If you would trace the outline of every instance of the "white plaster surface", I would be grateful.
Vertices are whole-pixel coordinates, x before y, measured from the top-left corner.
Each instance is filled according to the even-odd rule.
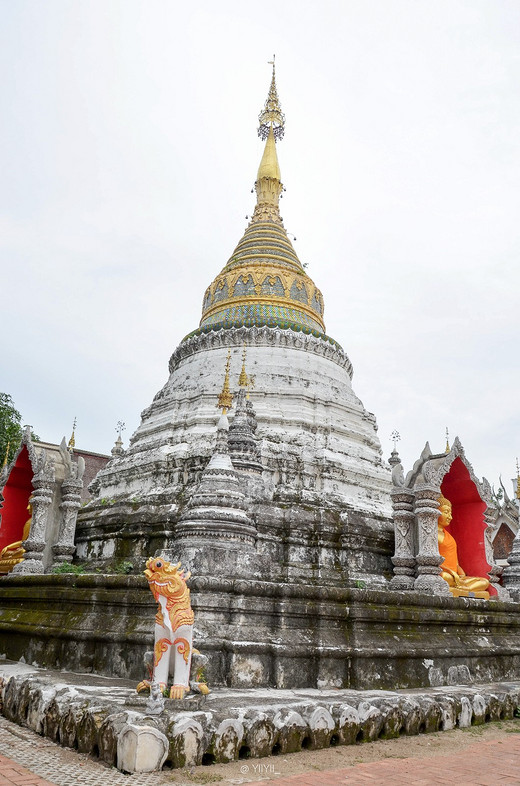
[[[165,484],[160,472],[166,473],[166,462],[191,456],[209,455],[214,447],[217,422],[216,400],[222,388],[227,351],[231,348],[231,388],[237,391],[243,340],[256,336],[256,343],[247,345],[247,372],[255,377],[255,386],[251,396],[256,411],[263,464],[274,485],[288,483],[299,486],[309,496],[325,500],[329,497],[365,512],[391,516],[389,470],[382,458],[374,416],[366,411],[352,389],[348,360],[343,352],[320,339],[289,336],[286,344],[266,345],[258,331],[221,331],[218,337],[192,340],[191,353],[177,361],[167,382],[150,407],[143,412],[141,424],[133,436],[129,450],[100,473],[99,497],[156,493]],[[289,479],[283,477],[287,467],[294,475]],[[170,484],[183,484],[178,475]],[[240,343],[233,335],[240,333]]]
[[[117,768],[124,772],[133,773],[152,772],[161,769],[167,756],[168,750],[168,739],[154,727],[148,726],[140,726],[132,724],[126,724],[119,735],[117,745]]]

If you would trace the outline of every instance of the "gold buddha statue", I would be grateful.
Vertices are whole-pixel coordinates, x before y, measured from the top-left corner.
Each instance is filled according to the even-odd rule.
[[[442,578],[448,583],[450,591],[454,597],[475,597],[489,600],[489,594],[486,590],[489,586],[490,582],[487,578],[467,576],[458,562],[457,545],[455,540],[447,529],[452,522],[452,503],[442,495],[438,499],[440,510],[438,521],[438,539],[439,553],[445,559],[440,567]]]
[[[4,547],[0,553],[0,576],[8,573],[19,563],[23,561],[23,557],[25,550],[22,545],[23,541],[27,539],[30,532],[32,521],[32,508],[30,501],[27,508],[30,516],[24,525],[22,536],[22,540],[12,543]]]

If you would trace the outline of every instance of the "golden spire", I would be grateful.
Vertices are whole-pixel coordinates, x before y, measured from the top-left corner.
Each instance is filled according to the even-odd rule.
[[[247,351],[245,343],[244,344],[242,358],[242,366],[238,381],[239,387],[247,387],[249,383],[249,379],[245,369],[245,364]]]
[[[241,388],[246,388],[247,392],[246,397],[248,401],[250,397],[250,390],[254,387],[255,383],[255,377],[247,374],[245,367],[246,357],[247,352],[245,342],[244,344],[242,358],[242,368],[239,377],[238,383]]]
[[[278,97],[273,59],[273,72],[267,99],[259,117],[258,135],[266,142],[255,182],[257,202],[245,232],[227,263],[205,292],[199,331],[244,326],[269,327],[294,330],[321,336],[325,333],[323,296],[305,270],[285,230],[279,208],[279,200],[283,190],[275,143],[283,137],[285,120]]]
[[[267,217],[271,220],[281,224],[281,219],[278,212],[279,198],[283,189],[275,142],[283,138],[285,118],[281,110],[276,87],[274,56],[271,62],[273,69],[272,78],[267,100],[264,107],[259,116],[258,136],[266,142],[263,155],[259,166],[255,188],[257,195],[257,206],[252,218],[252,223],[260,222]]]
[[[520,470],[518,456],[516,459],[517,480],[516,498],[520,500]]]
[[[68,443],[68,449],[70,453],[72,453],[74,449],[75,445],[75,430],[77,422],[77,418],[75,416],[73,423],[73,427],[72,431],[71,436]]]
[[[446,428],[446,443],[445,452],[446,454],[450,452],[449,435],[449,431],[447,426]]]
[[[217,406],[222,409],[222,414],[225,415],[232,405],[233,396],[230,390],[229,377],[231,350],[229,348],[226,362],[225,373],[225,377],[222,390],[219,395]]]

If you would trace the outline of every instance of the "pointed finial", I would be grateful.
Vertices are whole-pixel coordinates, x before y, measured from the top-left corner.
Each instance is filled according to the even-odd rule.
[[[272,78],[266,102],[263,109],[259,115],[259,122],[258,135],[263,140],[267,139],[272,128],[275,140],[278,141],[282,139],[284,135],[285,117],[282,112],[277,92],[275,74],[275,55],[273,55],[273,60],[268,63],[272,65]]]
[[[393,430],[390,437],[393,443],[393,448],[390,459],[389,458],[389,463],[393,466],[400,463],[400,458],[397,449],[397,444],[401,439],[399,432],[397,430]]]
[[[115,428],[117,436],[114,446],[111,451],[112,455],[116,456],[118,455],[122,455],[124,452],[123,448],[122,433],[126,428],[126,424],[122,421],[118,421]]]
[[[7,466],[9,453],[10,445],[10,441],[8,441],[4,459],[3,463],[2,468],[3,469]]]
[[[224,383],[222,390],[219,395],[217,406],[222,409],[222,414],[225,415],[232,405],[233,396],[230,390],[229,377],[231,351],[229,348],[226,362]]]
[[[75,431],[77,423],[77,418],[75,417],[73,422],[73,426],[71,436],[68,443],[68,447],[69,453],[71,453],[72,455],[75,445]]]
[[[446,454],[450,452],[449,435],[449,431],[447,426],[446,428],[446,441],[445,452]]]
[[[517,480],[516,498],[520,500],[520,470],[518,456],[516,459]]]
[[[245,369],[246,356],[247,352],[246,345],[244,342],[242,357],[242,366],[238,381],[239,387],[248,387],[249,379]]]

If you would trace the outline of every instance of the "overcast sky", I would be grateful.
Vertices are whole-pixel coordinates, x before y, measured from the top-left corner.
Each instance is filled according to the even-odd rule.
[[[0,391],[10,393],[23,417],[45,441],[59,442],[78,417],[77,446],[108,453],[118,420],[126,421],[125,444],[139,423],[140,414],[167,379],[168,358],[183,336],[199,325],[203,291],[228,259],[243,232],[255,201],[251,191],[262,150],[256,120],[268,92],[271,55],[276,52],[278,90],[287,121],[279,156],[286,193],[281,204],[286,228],[297,236],[295,250],[324,295],[326,331],[344,347],[354,365],[354,390],[377,419],[385,457],[391,451],[390,433],[397,428],[406,471],[429,439],[433,451],[443,450],[445,426],[461,439],[478,476],[513,478],[520,449],[519,371],[520,211],[520,2],[516,0],[357,0],[265,3],[153,0],[0,0],[0,101],[0,190],[1,330]]]

